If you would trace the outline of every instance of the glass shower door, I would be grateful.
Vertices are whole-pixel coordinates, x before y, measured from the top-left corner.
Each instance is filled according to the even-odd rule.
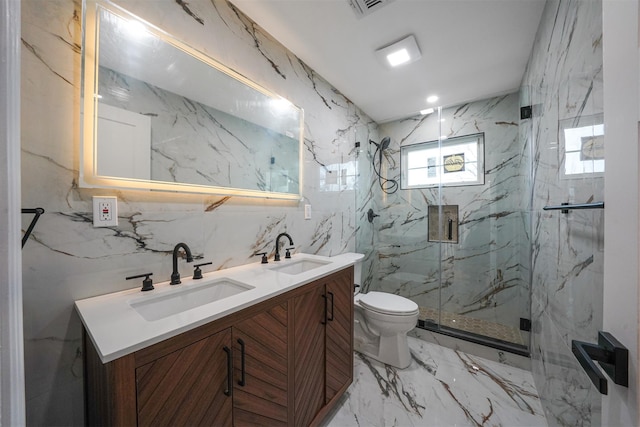
[[[440,238],[440,309],[438,326],[442,331],[468,339],[526,354],[529,346],[528,328],[530,319],[529,241],[529,155],[525,135],[530,124],[528,119],[520,119],[520,93],[514,93],[505,96],[474,102],[451,108],[442,109],[439,121],[441,125],[440,154],[442,172],[440,183],[440,210],[455,212],[456,240],[449,241],[447,222],[450,223],[451,215],[441,215]],[[463,145],[476,136],[481,142],[476,150]]]

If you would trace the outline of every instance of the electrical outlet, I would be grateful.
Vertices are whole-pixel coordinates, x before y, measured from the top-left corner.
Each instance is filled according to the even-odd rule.
[[[112,213],[111,203],[106,201],[100,201],[99,204],[99,221],[104,222],[106,222],[111,221],[113,216]]]
[[[309,204],[305,204],[304,207],[304,216],[305,220],[310,220],[311,218],[311,205]]]
[[[113,196],[93,196],[93,223],[94,227],[101,227],[116,226],[118,225],[117,204],[117,198]]]

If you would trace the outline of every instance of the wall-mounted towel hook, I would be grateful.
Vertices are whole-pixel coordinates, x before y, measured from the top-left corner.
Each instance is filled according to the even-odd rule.
[[[373,209],[370,208],[367,213],[367,218],[369,223],[372,223],[374,218],[379,216],[379,215],[374,213]]]
[[[21,214],[35,214],[22,239],[22,248],[24,247],[39,218],[44,212],[45,212],[43,208],[38,207],[33,209],[29,208],[21,209]]]

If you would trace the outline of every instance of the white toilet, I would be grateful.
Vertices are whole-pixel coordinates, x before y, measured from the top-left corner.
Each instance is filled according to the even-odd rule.
[[[410,365],[411,357],[407,340],[407,333],[415,327],[418,319],[419,312],[418,305],[409,299],[397,295],[381,292],[370,292],[366,294],[357,293],[354,297],[354,315],[355,319],[354,332],[354,346],[355,350],[386,364],[403,369]],[[356,284],[361,284],[362,269],[361,260],[355,263],[354,279]]]

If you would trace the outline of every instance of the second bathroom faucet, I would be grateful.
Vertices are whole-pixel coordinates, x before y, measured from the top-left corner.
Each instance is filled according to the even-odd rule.
[[[180,276],[178,269],[178,257],[179,249],[182,248],[186,255],[186,260],[188,263],[193,262],[193,257],[190,248],[184,243],[179,243],[174,247],[172,260],[173,262],[173,272],[172,270],[170,285],[176,285],[181,283]]]
[[[286,233],[281,233],[277,236],[275,244],[275,252],[274,261],[280,261],[280,254],[279,249],[280,245],[279,242],[281,237],[287,237],[289,241],[289,243],[292,247],[294,245],[293,241],[290,235]],[[290,255],[289,250],[293,248],[288,248],[285,257],[290,259]]]

